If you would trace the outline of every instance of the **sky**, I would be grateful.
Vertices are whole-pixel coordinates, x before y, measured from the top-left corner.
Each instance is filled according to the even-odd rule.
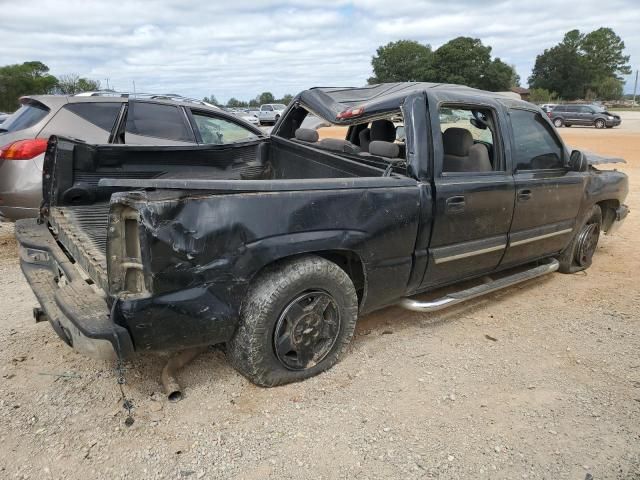
[[[174,93],[199,98],[213,94],[223,103],[231,97],[247,100],[266,90],[278,97],[314,86],[362,86],[372,74],[371,59],[378,47],[391,41],[410,39],[436,47],[457,36],[472,36],[493,47],[493,55],[515,66],[525,87],[537,54],[561,41],[565,32],[575,28],[585,32],[604,26],[611,27],[624,40],[634,72],[640,65],[640,0],[519,1],[451,0],[446,2],[427,0],[279,0],[198,0],[95,1],[87,0],[0,0],[0,66],[38,59],[46,64],[54,75],[76,73],[122,91],[132,91],[134,80],[137,92]],[[626,93],[633,90],[633,77],[627,77]]]

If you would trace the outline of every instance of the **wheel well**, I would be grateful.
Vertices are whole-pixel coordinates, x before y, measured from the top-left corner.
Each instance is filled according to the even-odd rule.
[[[602,227],[605,232],[609,230],[615,219],[616,214],[616,210],[620,204],[618,200],[610,199],[612,200],[606,200],[596,203],[600,206],[602,213]]]
[[[251,279],[252,283],[263,271],[275,267],[282,262],[298,257],[306,255],[316,255],[334,263],[347,273],[353,284],[358,297],[358,303],[360,306],[366,293],[366,278],[363,264],[359,256],[354,252],[346,250],[328,250],[324,251],[318,251],[301,253],[280,258],[262,267]]]
[[[346,250],[331,250],[329,251],[311,252],[314,254],[333,262],[345,271],[354,285],[358,298],[359,306],[362,302],[366,291],[366,281],[364,269],[361,259],[356,253]]]

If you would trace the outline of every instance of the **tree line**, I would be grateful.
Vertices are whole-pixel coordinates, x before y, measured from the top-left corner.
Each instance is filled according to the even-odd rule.
[[[100,89],[100,82],[95,80],[87,79],[75,74],[64,75],[56,77],[49,73],[49,67],[38,61],[31,61],[20,64],[0,66],[0,111],[11,112],[19,107],[19,98],[24,95],[49,94],[49,93],[72,94]]]
[[[559,98],[570,100],[581,98],[619,99],[623,93],[623,80],[621,76],[632,72],[628,62],[630,57],[624,54],[625,45],[621,38],[610,28],[603,27],[585,34],[577,30],[568,31],[560,43],[538,55],[531,75],[528,79],[532,101],[547,101]],[[505,91],[520,85],[520,79],[513,66],[507,64],[499,58],[492,58],[492,47],[482,43],[480,39],[468,37],[456,37],[435,50],[429,45],[410,40],[399,40],[379,47],[371,62],[374,74],[368,81],[369,84],[388,82],[417,81],[460,84],[491,91]]]
[[[281,98],[277,98],[270,92],[262,92],[262,93],[247,101],[239,100],[235,97],[231,97],[226,104],[218,102],[214,94],[203,98],[203,101],[222,107],[223,106],[229,108],[247,108],[258,107],[263,104],[268,104],[272,103],[277,104],[283,104],[288,105],[294,97],[290,94],[285,95]]]
[[[538,55],[531,75],[528,80],[533,94],[551,100],[558,97],[569,100],[581,98],[588,99],[619,99],[623,94],[623,80],[621,76],[631,74],[631,68],[628,64],[630,57],[624,54],[625,45],[621,38],[611,29],[603,27],[585,34],[576,29],[567,32],[561,42]]]
[[[513,66],[507,64],[499,58],[491,58],[492,47],[484,45],[480,39],[468,37],[456,37],[435,50],[429,45],[410,40],[401,40],[379,47],[371,63],[375,75],[367,80],[369,84],[406,81],[462,84],[468,86],[491,91],[505,91],[512,87],[519,86],[520,80]]]

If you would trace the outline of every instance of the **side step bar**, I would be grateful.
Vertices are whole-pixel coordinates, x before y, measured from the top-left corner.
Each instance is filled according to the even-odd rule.
[[[559,262],[555,259],[549,259],[542,265],[532,268],[528,270],[464,290],[448,294],[440,298],[429,301],[422,301],[410,298],[404,298],[397,303],[397,305],[409,310],[420,312],[430,312],[437,311],[468,300],[535,278],[557,271],[559,267]]]

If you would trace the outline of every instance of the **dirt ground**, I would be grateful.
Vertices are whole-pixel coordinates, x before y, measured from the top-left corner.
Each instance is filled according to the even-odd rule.
[[[180,375],[186,398],[177,404],[164,401],[159,380],[163,359],[147,355],[128,365],[124,390],[134,403],[133,424],[127,427],[113,365],[83,358],[61,343],[47,323],[34,324],[30,310],[37,304],[19,269],[12,225],[0,223],[0,478],[62,479],[113,478],[361,479],[420,478],[640,479],[640,238],[640,114],[624,112],[621,129],[561,128],[561,133],[570,145],[625,157],[629,163],[621,168],[630,175],[629,219],[616,236],[602,238],[591,270],[577,275],[554,274],[436,314],[418,314],[391,307],[361,319],[348,356],[331,371],[302,383],[271,389],[256,388],[232,369],[219,351],[204,353]]]

